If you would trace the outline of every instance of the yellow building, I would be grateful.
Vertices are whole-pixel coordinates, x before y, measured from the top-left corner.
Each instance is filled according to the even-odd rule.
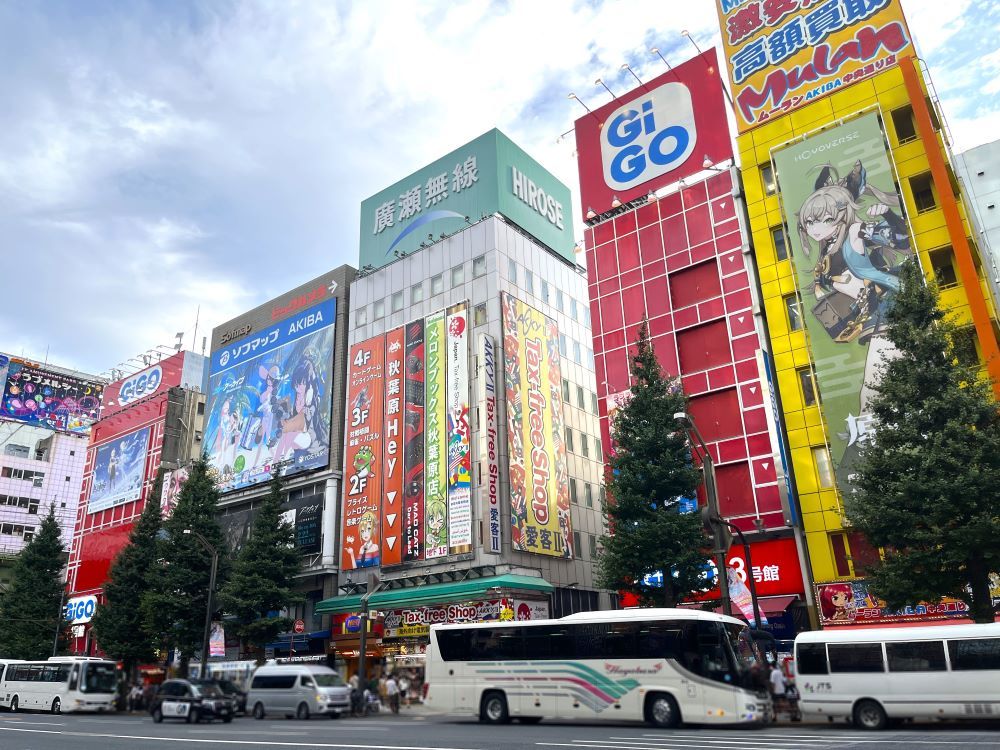
[[[801,306],[787,237],[792,228],[784,220],[771,159],[773,151],[789,142],[869,111],[879,111],[911,232],[911,246],[917,251],[924,274],[936,280],[942,289],[941,302],[968,328],[969,342],[983,362],[997,349],[996,313],[948,155],[938,119],[923,76],[910,57],[900,64],[765,122],[737,137],[746,201],[790,452],[814,581],[819,582],[854,578],[863,560],[878,553],[848,527],[828,450],[830,426],[825,424],[820,406],[822,395],[815,381],[809,336],[802,322]],[[970,256],[978,278],[978,290],[962,282],[971,275]],[[923,93],[915,112],[910,92],[918,86]],[[950,194],[941,195],[939,186],[945,173]]]

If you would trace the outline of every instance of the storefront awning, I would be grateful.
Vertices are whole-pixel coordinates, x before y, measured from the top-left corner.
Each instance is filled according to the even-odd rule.
[[[796,595],[785,595],[781,596],[763,597],[759,598],[759,608],[767,615],[773,615],[775,616],[783,614],[791,605],[800,598]]]
[[[494,589],[507,590],[524,590],[551,593],[555,588],[543,578],[511,574],[498,576],[380,591],[371,595],[368,604],[370,610],[392,609],[465,600],[488,596]],[[334,614],[360,612],[362,605],[362,594],[335,597],[318,602],[315,608],[315,613]]]

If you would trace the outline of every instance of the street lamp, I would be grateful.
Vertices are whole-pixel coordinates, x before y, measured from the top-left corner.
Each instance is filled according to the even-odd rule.
[[[677,412],[673,416],[685,431],[691,444],[693,454],[700,447],[700,457],[703,468],[703,475],[707,501],[707,522],[713,532],[713,542],[717,568],[721,602],[723,613],[731,616],[732,612],[725,557],[728,550],[721,533],[715,533],[721,522],[715,476],[714,461],[692,417],[685,412]]]
[[[210,576],[208,591],[201,658],[201,679],[207,679],[208,673],[208,658],[213,598],[217,572],[219,554],[217,549],[199,532],[191,529],[184,529],[182,534],[194,536],[212,556]]]

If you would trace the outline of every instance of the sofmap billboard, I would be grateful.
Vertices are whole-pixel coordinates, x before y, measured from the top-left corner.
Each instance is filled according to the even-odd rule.
[[[104,384],[95,380],[86,380],[60,373],[40,365],[29,364],[4,357],[6,364],[6,384],[0,378],[0,395],[0,417],[48,429],[86,435],[90,433],[91,425],[98,420]]]
[[[795,110],[821,97],[894,66],[901,57],[916,54],[898,0],[717,0],[724,52],[731,82],[738,129],[743,133],[778,116]]]
[[[89,514],[137,500],[141,497],[145,471],[145,466],[150,436],[150,427],[146,427],[114,439],[96,448],[93,478],[87,508]]]
[[[448,308],[446,323],[447,411],[448,442],[447,447],[448,479],[448,538],[450,555],[472,552],[471,464],[471,440],[469,392],[469,333],[468,304],[463,302]]]
[[[893,348],[886,335],[886,310],[899,287],[898,268],[913,255],[907,226],[877,113],[870,113],[772,152],[778,179],[803,316],[808,332],[838,486],[845,489],[861,443],[868,438],[871,420],[868,406],[870,387],[883,354]]]
[[[511,517],[511,540],[513,549],[570,559],[573,553],[566,455],[563,434],[559,333],[556,324],[538,310],[503,292],[504,369],[507,406]]]
[[[592,208],[598,213],[608,211],[615,196],[623,203],[702,170],[706,157],[713,165],[733,157],[726,113],[720,69],[714,48],[698,56],[578,119],[575,124],[582,215]]]
[[[573,262],[574,237],[568,213],[570,209],[570,190],[502,133],[494,129],[453,151],[364,201],[361,207],[360,236],[360,265],[380,268],[400,256],[414,252],[443,235],[450,235],[487,216],[499,212],[567,260]]]
[[[351,346],[349,362],[343,521],[341,566],[345,569],[379,567],[381,558],[381,529],[384,434],[385,335],[380,335]]]
[[[336,298],[332,298],[245,338],[232,341],[213,353],[211,359],[204,445],[210,462],[219,472],[221,492],[247,487],[269,480],[275,463],[282,462],[281,475],[287,475],[328,465]]]

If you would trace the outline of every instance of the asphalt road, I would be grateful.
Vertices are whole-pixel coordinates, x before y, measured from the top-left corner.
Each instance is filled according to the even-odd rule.
[[[154,724],[148,716],[130,715],[96,716],[0,713],[0,750],[136,750],[145,748],[168,750],[235,750],[239,748],[331,748],[359,750],[772,750],[955,750],[972,747],[978,750],[1000,748],[1000,724],[976,724],[922,725],[878,733],[859,732],[844,725],[797,725],[750,729],[691,729],[659,731],[640,724],[622,725],[564,723],[558,724],[483,726],[472,719],[404,711],[399,716],[380,715],[359,719],[301,721],[241,718],[228,725],[219,723],[191,725],[181,722]]]

